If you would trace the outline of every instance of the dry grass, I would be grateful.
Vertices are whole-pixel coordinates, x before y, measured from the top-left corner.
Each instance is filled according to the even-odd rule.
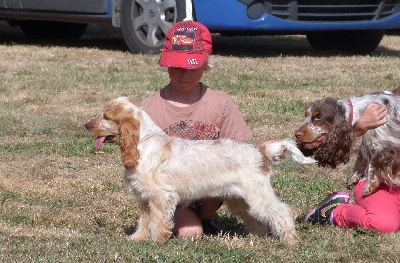
[[[0,262],[182,262],[254,262],[275,261],[279,262],[326,261],[361,262],[399,262],[400,233],[380,234],[360,229],[355,230],[313,226],[299,222],[297,226],[303,241],[293,247],[287,247],[275,240],[249,236],[237,237],[243,233],[241,224],[222,209],[217,219],[219,225],[230,232],[229,236],[213,239],[180,240],[174,239],[161,244],[145,243],[136,244],[126,240],[126,234],[132,231],[138,215],[134,201],[126,192],[121,180],[122,167],[117,146],[109,146],[100,151],[94,151],[92,136],[84,129],[83,124],[101,109],[105,102],[120,95],[132,95],[140,99],[163,86],[168,81],[166,71],[157,66],[158,56],[129,54],[118,32],[109,29],[109,38],[102,35],[104,28],[92,27],[90,32],[81,40],[73,43],[33,42],[26,39],[17,31],[10,31],[0,24],[0,209]],[[391,89],[400,79],[400,37],[392,35],[385,37],[380,47],[370,56],[350,56],[328,53],[316,53],[301,36],[279,37],[224,38],[215,35],[214,42],[218,63],[215,69],[205,75],[204,82],[214,88],[227,91],[239,106],[253,132],[252,142],[257,143],[270,138],[293,137],[293,131],[302,118],[304,107],[314,100],[325,96],[344,97],[349,95]],[[275,165],[274,186],[279,196],[303,213],[329,192],[343,188],[345,179],[351,169],[351,165],[343,166],[333,172],[312,166],[300,166],[287,159]]]

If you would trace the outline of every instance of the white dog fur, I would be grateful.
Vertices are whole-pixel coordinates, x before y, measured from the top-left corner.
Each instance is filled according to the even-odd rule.
[[[140,216],[136,231],[131,237],[135,241],[148,240],[156,241],[168,239],[172,235],[173,221],[173,215],[178,204],[185,204],[205,198],[216,197],[222,198],[230,211],[243,220],[244,224],[250,232],[259,235],[265,235],[269,233],[283,241],[290,244],[297,243],[298,237],[295,228],[295,220],[296,212],[287,205],[279,200],[275,194],[270,182],[271,170],[269,161],[278,159],[286,149],[292,153],[298,161],[309,163],[314,161],[304,157],[291,140],[286,140],[272,144],[268,149],[264,147],[258,148],[250,144],[242,143],[227,139],[190,141],[175,137],[169,136],[160,129],[134,99],[125,97],[120,97],[109,102],[101,113],[92,119],[85,125],[88,130],[97,136],[96,146],[100,147],[103,142],[116,142],[120,145],[123,162],[125,167],[124,182],[139,204]]]

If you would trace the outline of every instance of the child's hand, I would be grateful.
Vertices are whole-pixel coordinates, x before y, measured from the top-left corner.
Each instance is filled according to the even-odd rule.
[[[366,108],[364,112],[360,118],[353,128],[354,134],[357,137],[361,136],[370,129],[375,128],[381,125],[386,123],[388,121],[386,117],[387,113],[387,110],[386,105],[380,104],[370,103]]]

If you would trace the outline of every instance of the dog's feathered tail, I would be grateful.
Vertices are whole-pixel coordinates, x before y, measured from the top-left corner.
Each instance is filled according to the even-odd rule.
[[[294,140],[290,139],[284,139],[284,140],[268,144],[267,149],[268,153],[268,157],[270,161],[276,161],[282,158],[283,154],[285,151],[291,154],[291,158],[295,161],[302,164],[312,164],[317,162],[313,159],[309,157],[304,156],[302,152],[298,149]]]

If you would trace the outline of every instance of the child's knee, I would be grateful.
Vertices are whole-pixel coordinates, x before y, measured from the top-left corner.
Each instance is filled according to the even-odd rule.
[[[180,207],[175,211],[174,220],[173,234],[178,237],[189,237],[200,236],[203,234],[203,230],[201,222],[197,215],[192,209],[185,207]]]
[[[191,237],[200,236],[203,234],[203,230],[201,226],[197,226],[187,226],[174,229],[174,235],[181,238],[186,238]]]

